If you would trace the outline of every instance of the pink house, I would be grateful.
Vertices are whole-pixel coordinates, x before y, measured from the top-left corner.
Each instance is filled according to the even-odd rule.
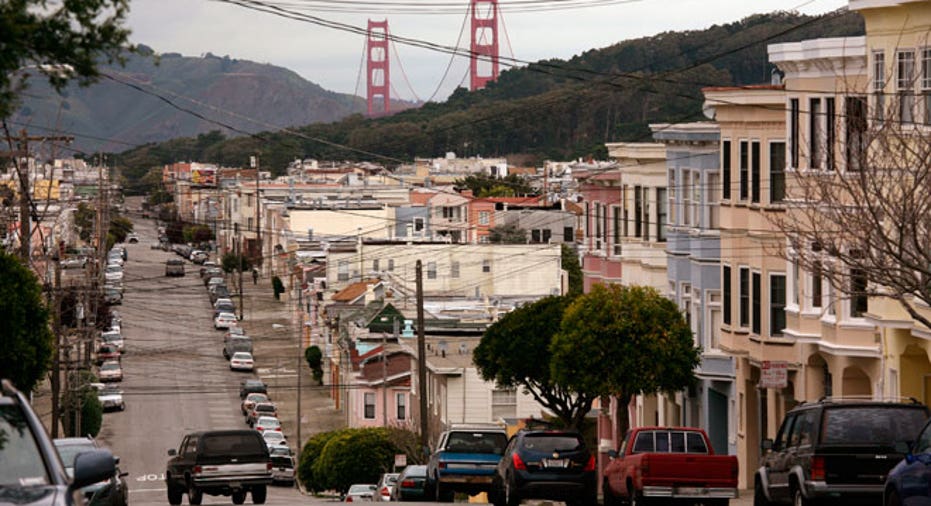
[[[580,250],[584,283],[584,292],[588,292],[595,283],[621,283],[622,265],[620,257],[615,254],[615,247],[620,245],[620,235],[611,232],[619,229],[618,225],[623,219],[619,210],[624,208],[622,201],[620,177],[621,173],[618,167],[607,168],[577,169],[573,175],[579,182],[579,190],[584,202],[579,204],[584,208],[583,220],[584,234]]]
[[[382,352],[383,348],[380,346],[358,357],[358,369],[354,371],[353,387],[349,389],[348,399],[349,417],[349,428],[385,426],[408,427],[412,423],[410,395],[412,366],[411,355],[401,350],[388,350],[386,355]]]

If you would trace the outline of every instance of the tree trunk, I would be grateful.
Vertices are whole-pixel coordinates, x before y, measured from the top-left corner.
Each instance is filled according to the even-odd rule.
[[[614,422],[617,428],[617,432],[621,441],[626,437],[626,434],[630,428],[629,411],[629,406],[631,399],[630,395],[623,394],[615,396],[617,400],[615,413],[613,413]]]

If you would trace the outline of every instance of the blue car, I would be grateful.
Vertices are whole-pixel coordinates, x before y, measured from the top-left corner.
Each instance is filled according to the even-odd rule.
[[[886,479],[883,506],[918,506],[931,504],[931,421],[924,426],[913,446],[906,443],[896,443],[896,450],[905,454],[905,458],[896,465],[889,473]]]

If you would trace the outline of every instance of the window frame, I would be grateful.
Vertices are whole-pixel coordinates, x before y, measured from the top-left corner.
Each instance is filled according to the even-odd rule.
[[[787,289],[787,277],[785,273],[773,272],[769,272],[769,337],[784,337],[784,330],[787,324],[786,315]],[[773,281],[781,278],[782,287],[782,300],[780,305],[778,300],[776,300],[776,283]],[[777,327],[777,315],[781,312],[781,327]]]
[[[374,392],[365,392],[363,400],[363,418],[367,420],[375,420],[377,412],[376,400],[376,396]]]
[[[398,421],[402,421],[407,419],[407,393],[396,393],[395,402],[396,400],[396,416]]]
[[[769,178],[770,193],[769,198],[771,204],[778,204],[784,202],[786,195],[786,186],[785,179],[786,167],[785,163],[787,146],[785,140],[768,140],[769,154],[768,164],[770,173]],[[781,163],[774,163],[774,153],[781,153]]]
[[[744,328],[750,328],[751,296],[750,268],[747,266],[738,266],[738,299],[739,303],[738,310],[738,317],[739,327]]]
[[[723,139],[721,142],[721,147],[722,155],[721,159],[722,175],[722,200],[731,200],[731,180],[732,162],[731,143],[730,139]]]
[[[722,264],[722,323],[729,326],[732,324],[732,307],[732,270],[730,264]]]
[[[739,169],[739,187],[738,200],[743,201],[749,200],[749,187],[750,183],[749,179],[750,175],[750,149],[749,145],[750,141],[746,139],[741,139],[739,143],[738,165]]]
[[[885,92],[886,80],[885,73],[886,67],[884,50],[880,49],[871,51],[872,67],[873,76],[871,82],[872,91],[874,95],[872,116],[877,121],[884,121],[885,117]]]

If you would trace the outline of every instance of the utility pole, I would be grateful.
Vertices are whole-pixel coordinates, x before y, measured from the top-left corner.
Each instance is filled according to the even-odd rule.
[[[52,253],[52,259],[54,267],[54,278],[53,295],[54,299],[52,321],[55,340],[53,360],[53,368],[51,385],[52,391],[52,410],[51,433],[53,439],[59,436],[60,403],[61,387],[61,350],[62,342],[60,317],[62,301],[61,292],[61,278],[60,257],[57,248]]]
[[[416,262],[416,289],[417,323],[418,375],[421,442],[424,452],[429,446],[429,437],[428,433],[429,425],[428,419],[426,373],[427,361],[425,347],[424,310],[422,261],[418,259]]]
[[[297,348],[298,352],[297,363],[297,397],[296,408],[297,412],[296,429],[298,451],[302,450],[302,443],[301,426],[302,422],[301,405],[301,398],[302,394],[301,383],[301,377],[303,357],[303,348],[302,344],[303,336],[304,317],[303,312],[303,300],[302,296],[303,292],[302,282],[298,282],[298,317]]]
[[[243,263],[242,258],[243,254],[241,241],[241,237],[238,223],[234,223],[234,230],[236,237],[236,241],[234,245],[234,249],[236,257],[238,260],[238,282],[239,304],[239,321],[243,320],[244,311],[243,290],[242,277]]]
[[[261,265],[263,254],[263,247],[261,237],[260,212],[260,177],[259,173],[260,169],[259,159],[259,155],[257,154],[251,158],[252,164],[255,169],[255,182],[256,186],[255,191],[255,216],[256,238],[256,243],[258,250],[256,257],[256,264]]]
[[[387,382],[388,377],[387,370],[387,355],[386,344],[387,346],[386,334],[382,331],[382,350],[381,354],[383,382],[382,385],[382,417],[383,427],[387,427],[387,391],[388,387]],[[395,329],[397,326],[397,320],[395,320]]]

